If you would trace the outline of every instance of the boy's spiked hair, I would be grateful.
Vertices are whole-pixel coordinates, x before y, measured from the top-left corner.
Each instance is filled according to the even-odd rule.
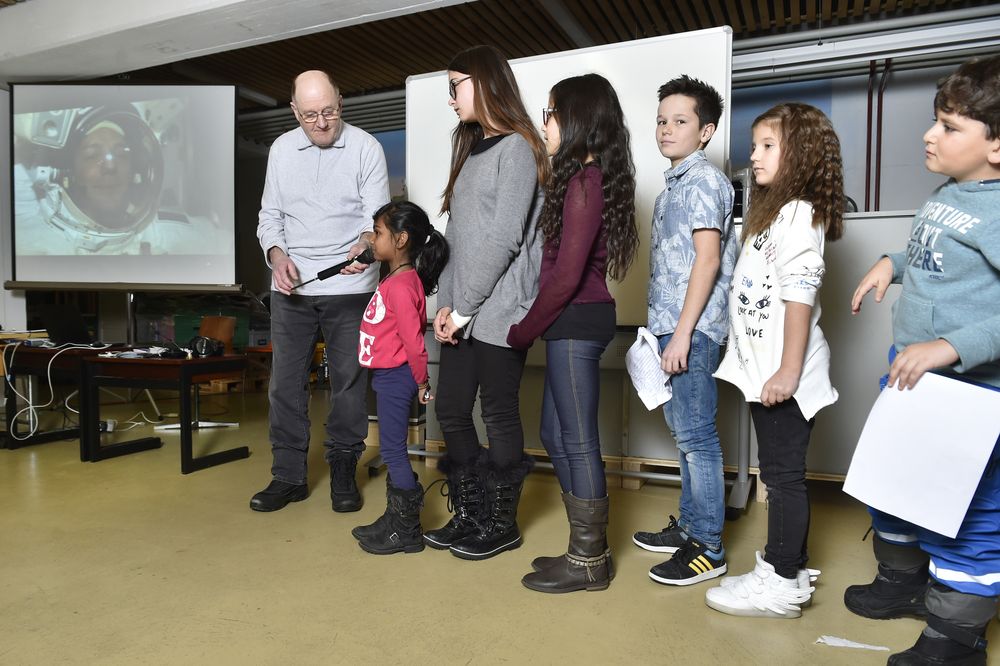
[[[698,116],[700,128],[710,123],[718,127],[724,106],[723,98],[713,86],[685,74],[669,81],[658,89],[658,98],[661,102],[667,97],[678,94],[692,98],[695,102],[695,111]]]
[[[934,102],[935,110],[947,113],[954,113],[986,124],[987,139],[992,140],[1000,136],[1000,55],[983,58],[974,58],[964,63],[953,73],[939,82]]]

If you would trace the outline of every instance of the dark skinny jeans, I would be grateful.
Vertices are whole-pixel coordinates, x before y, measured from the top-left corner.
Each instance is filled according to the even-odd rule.
[[[805,419],[796,401],[791,399],[768,408],[759,403],[749,403],[758,442],[758,454],[761,480],[767,488],[768,514],[768,532],[764,560],[773,566],[778,575],[792,579],[796,578],[798,569],[803,568],[807,560],[807,540],[810,518],[810,506],[805,480],[807,448],[814,421]]]
[[[478,392],[489,445],[489,460],[497,467],[503,469],[512,466],[523,459],[524,437],[519,408],[519,389],[527,352],[493,345],[470,338],[460,340],[457,345],[445,344],[441,346],[439,384],[436,399],[436,414],[443,432],[449,458],[459,464],[472,464],[479,456],[480,446],[473,418],[474,405]]]

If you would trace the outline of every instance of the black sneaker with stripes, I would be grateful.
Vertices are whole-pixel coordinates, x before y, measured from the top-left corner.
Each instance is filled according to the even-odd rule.
[[[633,536],[633,542],[642,549],[653,552],[674,553],[689,539],[674,516],[670,514],[668,525],[658,532],[647,532],[643,531],[635,532]]]
[[[719,554],[718,559],[710,556],[707,546],[693,539],[688,539],[683,545],[678,548],[671,559],[652,568],[649,573],[651,579],[661,584],[681,586],[691,585],[723,575],[727,572],[727,564],[724,558],[724,552]]]

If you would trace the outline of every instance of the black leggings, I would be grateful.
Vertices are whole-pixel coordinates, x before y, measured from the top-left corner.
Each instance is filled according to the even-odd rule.
[[[443,344],[441,348],[439,384],[435,401],[437,417],[443,432],[448,454],[458,464],[470,464],[478,457],[480,444],[473,420],[473,413],[477,392],[480,396],[482,417],[486,427],[490,461],[499,468],[508,468],[523,459],[524,437],[519,408],[519,389],[527,352],[493,345],[469,338],[460,340],[457,345]]]

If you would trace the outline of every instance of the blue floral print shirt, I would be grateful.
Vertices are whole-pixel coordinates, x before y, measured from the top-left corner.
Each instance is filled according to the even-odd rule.
[[[674,333],[684,304],[695,255],[693,232],[700,229],[716,229],[720,231],[721,264],[713,290],[695,328],[719,344],[724,344],[729,329],[728,295],[737,253],[737,245],[732,216],[734,195],[732,184],[722,171],[708,161],[703,151],[699,150],[665,172],[666,187],[657,198],[654,207],[650,264],[651,272],[648,295],[648,329],[658,336]]]

